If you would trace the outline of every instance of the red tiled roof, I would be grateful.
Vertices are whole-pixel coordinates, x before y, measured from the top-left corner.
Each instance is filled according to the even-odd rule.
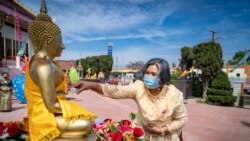
[[[245,75],[246,73],[247,77],[250,77],[250,65],[241,65],[236,68],[244,68],[245,70]],[[227,65],[222,68],[226,69],[231,69],[235,66],[233,65]]]
[[[225,69],[230,69],[234,67],[234,65],[227,65],[222,67]],[[236,68],[245,68],[246,66],[245,65],[241,65]],[[248,66],[246,67],[250,67],[250,65],[246,65]]]
[[[65,70],[70,69],[72,65],[71,62],[72,61],[58,60],[57,59],[57,64],[58,64],[61,70]]]

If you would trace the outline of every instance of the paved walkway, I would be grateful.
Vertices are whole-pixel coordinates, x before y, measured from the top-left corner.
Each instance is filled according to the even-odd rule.
[[[183,129],[183,133],[184,141],[246,141],[250,141],[250,109],[243,109],[235,107],[226,107],[203,104],[196,103],[195,99],[189,99],[187,104],[185,104],[186,108],[187,108],[189,120],[187,126]],[[101,118],[110,118],[118,120],[123,119],[129,119],[129,113],[137,111],[136,103],[131,100],[123,99],[125,100],[116,100],[104,97],[101,96],[92,91],[86,91],[78,95],[74,94],[68,95],[69,98],[87,108],[91,111],[95,113]],[[27,115],[26,104],[20,104],[17,100],[13,99],[13,111],[9,112],[0,112],[0,121],[20,120]]]

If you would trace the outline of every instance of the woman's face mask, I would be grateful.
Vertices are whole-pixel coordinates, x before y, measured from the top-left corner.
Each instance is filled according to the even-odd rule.
[[[159,87],[159,79],[156,77],[155,77],[148,75],[144,75],[144,76],[143,80],[146,87],[150,89],[154,89],[158,87]]]

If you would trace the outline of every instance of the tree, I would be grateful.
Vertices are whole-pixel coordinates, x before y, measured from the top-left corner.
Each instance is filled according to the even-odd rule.
[[[180,65],[183,71],[184,70],[189,70],[193,65],[193,57],[194,57],[193,53],[192,49],[193,50],[191,47],[187,47],[185,46],[181,48],[181,54]]]
[[[127,66],[126,64],[126,68],[137,70],[143,69],[141,68],[144,66],[144,62],[142,61],[137,61],[135,62],[130,62]]]
[[[237,65],[242,58],[244,57],[245,53],[244,51],[239,51],[235,53],[231,61],[230,59],[227,63],[229,65]],[[247,60],[247,64],[250,64],[249,57]]]
[[[193,47],[194,59],[194,66],[202,71],[202,77],[203,95],[203,99],[207,100],[207,91],[209,83],[221,70],[223,66],[222,51],[222,49],[219,43],[212,42],[209,42],[205,43],[201,43]]]
[[[101,55],[99,56],[95,56],[83,58],[79,60],[76,61],[77,65],[79,61],[80,61],[83,68],[83,72],[85,76],[86,74],[86,70],[89,68],[91,68],[91,75],[96,74],[94,73],[98,74],[100,70],[103,70],[105,74],[106,77],[109,73],[110,73],[112,69],[113,61],[112,57],[107,55]]]

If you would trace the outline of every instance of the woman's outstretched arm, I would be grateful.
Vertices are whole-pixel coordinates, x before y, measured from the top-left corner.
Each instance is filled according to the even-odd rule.
[[[99,83],[93,82],[82,81],[84,80],[80,81],[74,84],[73,87],[77,88],[78,90],[77,89],[77,94],[78,94],[83,91],[86,90],[92,90],[100,94],[103,94],[101,85]]]
[[[98,93],[99,94],[104,95],[108,97],[120,99],[123,98],[130,98],[134,99],[136,95],[136,89],[137,85],[131,84],[132,85],[122,86],[106,84],[102,84],[94,82],[82,81],[80,81],[75,84],[72,86],[78,89],[77,92],[77,94],[85,90],[92,90]]]

